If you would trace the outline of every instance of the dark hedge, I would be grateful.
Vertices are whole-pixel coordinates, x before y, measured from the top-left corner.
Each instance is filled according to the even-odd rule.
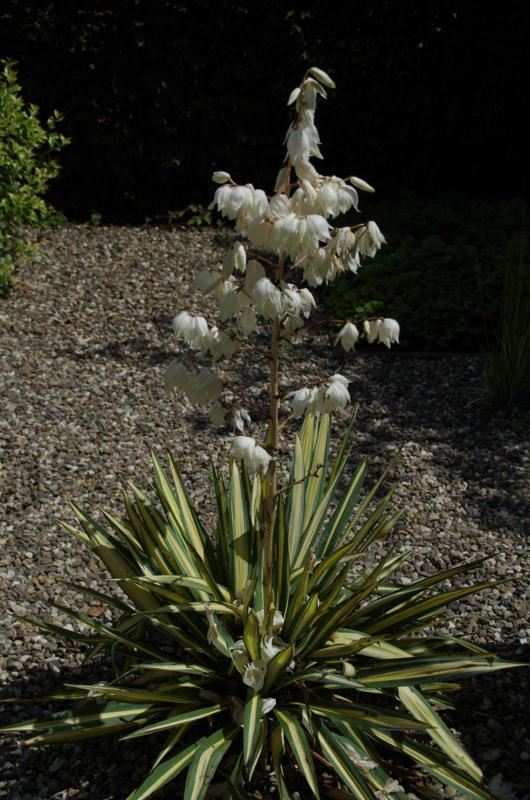
[[[318,111],[327,174],[349,170],[373,183],[385,200],[401,187],[429,194],[446,189],[501,192],[520,195],[526,191],[526,134],[521,122],[528,95],[525,59],[530,30],[528,4],[520,0],[505,0],[501,6],[481,0],[436,0],[432,2],[376,0],[307,3],[304,10],[294,10],[290,2],[265,2],[142,0],[60,2],[56,0],[3,0],[0,6],[0,55],[16,60],[25,97],[41,106],[44,114],[56,107],[66,115],[62,130],[73,142],[62,157],[63,170],[50,199],[71,218],[86,219],[92,209],[100,213],[105,221],[136,222],[164,216],[193,202],[207,203],[211,195],[210,176],[212,169],[228,169],[237,180],[270,186],[283,153],[282,138],[288,119],[284,101],[307,67],[315,64],[329,71],[339,87]]]

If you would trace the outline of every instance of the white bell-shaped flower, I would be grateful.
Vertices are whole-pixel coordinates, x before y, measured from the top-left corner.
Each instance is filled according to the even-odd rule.
[[[376,342],[379,338],[379,330],[382,323],[382,319],[377,319],[373,320],[364,320],[363,325],[364,334],[369,344]]]
[[[347,322],[339,332],[334,343],[336,346],[339,341],[346,352],[350,351],[355,345],[359,338],[360,334],[356,326],[352,322]]]
[[[267,662],[263,660],[258,660],[248,664],[245,668],[243,676],[243,683],[255,691],[258,691],[263,688],[267,667]]]
[[[278,319],[282,312],[282,297],[280,291],[266,276],[258,280],[253,289],[252,294],[252,301],[257,312],[263,316],[271,320]]]
[[[324,394],[324,401],[322,411],[325,413],[344,409],[351,399],[348,390],[348,380],[340,374],[332,376]]]
[[[382,245],[386,243],[386,239],[375,222],[370,220],[365,227],[358,233],[358,246],[361,253],[373,258]]]
[[[255,438],[244,436],[236,436],[232,443],[231,456],[236,460],[244,462],[248,470],[249,474],[253,475],[257,472],[265,473],[267,471],[271,457],[269,453],[263,448],[255,443]]]
[[[251,424],[251,418],[248,412],[245,408],[241,407],[234,407],[232,414],[232,423],[234,428],[242,432],[244,430],[245,424]]]
[[[302,416],[312,404],[317,390],[313,388],[304,387],[294,392],[291,403],[293,414],[297,417]]]
[[[396,320],[389,318],[384,318],[381,322],[378,332],[378,340],[383,344],[389,348],[394,343],[399,343],[400,326]]]
[[[238,325],[243,334],[248,335],[257,330],[258,325],[257,322],[257,318],[255,310],[250,306],[241,311],[238,321]]]
[[[301,304],[301,308],[303,316],[307,318],[310,316],[311,310],[312,308],[316,308],[316,302],[310,290],[305,287],[299,291]]]

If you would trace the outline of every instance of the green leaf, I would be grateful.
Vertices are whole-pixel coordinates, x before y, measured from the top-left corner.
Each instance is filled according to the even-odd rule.
[[[342,744],[338,736],[323,724],[319,724],[316,728],[319,742],[323,756],[331,765],[339,777],[348,787],[353,794],[353,796],[359,800],[375,800],[375,796],[360,769],[356,768],[349,754]]]
[[[231,567],[233,584],[232,589],[235,596],[242,592],[250,577],[251,569],[251,559],[250,526],[249,511],[239,471],[235,462],[231,464],[231,478],[229,503],[230,525],[232,540],[230,545]]]
[[[0,732],[4,733],[17,732],[27,732],[39,734],[28,741],[34,744],[46,743],[50,741],[69,741],[71,735],[76,733],[81,734],[86,730],[87,734],[85,738],[104,735],[137,724],[138,718],[147,717],[157,711],[153,703],[110,702],[103,705],[92,703],[85,706],[80,710],[69,710],[52,714],[45,719],[31,719],[21,723],[16,723],[1,727]],[[49,730],[49,734],[41,733]]]
[[[164,761],[155,768],[141,785],[130,794],[127,800],[144,800],[154,794],[160,789],[174,778],[191,763],[199,749],[201,743],[197,742],[192,744],[168,760]]]
[[[288,495],[287,510],[288,548],[290,553],[296,553],[300,537],[303,527],[305,507],[305,496],[306,490],[305,483],[306,469],[302,445],[300,438],[296,435],[295,442],[295,448],[290,479],[293,484]]]
[[[418,685],[425,682],[431,683],[435,680],[442,680],[463,677],[467,678],[486,672],[513,667],[522,666],[522,663],[504,661],[493,656],[486,657],[476,656],[461,657],[457,656],[436,656],[422,659],[417,658],[400,661],[387,661],[377,667],[371,668],[360,668],[356,678],[365,686],[383,688],[408,685]]]
[[[260,636],[258,622],[254,612],[251,608],[247,614],[244,624],[243,631],[243,637],[246,648],[252,662],[261,659],[260,648]]]
[[[319,800],[319,793],[315,769],[311,749],[305,734],[299,721],[295,716],[288,711],[275,708],[274,713],[280,724],[290,746],[291,751],[295,760],[300,768],[315,797]]]
[[[358,502],[361,491],[365,480],[367,465],[364,461],[356,470],[350,482],[346,492],[337,506],[329,522],[323,532],[319,540],[317,552],[320,557],[324,556],[330,551],[332,551],[340,544],[351,529],[349,525],[353,509]]]
[[[468,754],[458,740],[433,709],[430,704],[415,687],[400,686],[398,690],[399,699],[414,717],[430,726],[429,735],[442,750],[448,755],[452,762],[478,782],[482,780],[483,776],[482,772],[478,766]]]
[[[276,780],[280,800],[290,800],[285,783],[281,761],[284,754],[284,737],[283,730],[280,724],[275,724],[272,729],[270,739],[271,752]]]
[[[209,785],[222,759],[229,748],[233,740],[239,733],[239,728],[234,725],[229,725],[216,731],[208,737],[202,739],[188,771],[183,800],[203,800],[206,794]]]
[[[249,690],[244,711],[243,740],[243,748],[244,764],[247,769],[252,762],[259,736],[259,726],[263,705],[263,697],[260,693]]]
[[[145,726],[121,738],[126,739],[137,738],[181,726],[188,723],[193,723],[205,718],[208,718],[220,713],[223,709],[221,703],[213,706],[195,709],[169,717],[167,719]],[[197,695],[197,702],[201,701]]]
[[[274,571],[275,603],[277,608],[285,615],[290,592],[290,562],[285,500],[284,496],[282,493],[279,497],[276,512],[274,536],[275,560],[273,567]]]
[[[459,790],[463,791],[469,796],[478,800],[496,800],[493,796],[482,786],[446,761],[443,754],[434,749],[418,743],[408,737],[397,734],[394,735],[386,731],[374,729],[370,735],[412,758],[418,765],[443,783],[448,784]]]
[[[312,712],[320,716],[329,717],[332,721],[336,718],[351,722],[364,727],[388,728],[398,730],[424,730],[428,728],[427,724],[383,707],[370,706],[356,702],[347,703],[334,698],[331,702],[315,697],[310,700],[310,708]],[[292,703],[296,706],[301,706],[301,703]]]
[[[267,693],[275,684],[291,662],[293,658],[295,650],[294,643],[282,650],[273,657],[268,664],[264,684],[264,692]]]

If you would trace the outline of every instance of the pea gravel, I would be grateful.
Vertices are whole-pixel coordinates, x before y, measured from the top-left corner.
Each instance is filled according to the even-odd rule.
[[[16,287],[8,298],[0,301],[0,375],[2,400],[0,422],[0,680],[3,697],[32,697],[70,682],[102,678],[101,669],[82,664],[84,652],[70,643],[55,641],[12,615],[32,615],[65,621],[49,601],[79,608],[97,619],[109,620],[108,610],[95,600],[87,600],[61,580],[105,589],[106,578],[100,564],[53,520],[70,520],[65,497],[94,512],[97,507],[120,511],[120,488],[130,479],[146,486],[151,448],[163,457],[166,445],[174,451],[193,498],[210,520],[209,450],[219,462],[226,458],[230,431],[213,432],[206,418],[165,393],[163,371],[178,350],[171,331],[171,319],[180,308],[203,312],[203,298],[190,288],[197,271],[217,264],[231,235],[221,230],[69,226],[40,233],[36,258],[19,271]],[[397,485],[396,504],[406,509],[392,546],[413,551],[400,576],[406,582],[467,558],[491,557],[472,578],[500,578],[506,581],[455,606],[441,627],[511,657],[530,661],[528,520],[530,515],[530,416],[528,411],[492,415],[484,401],[479,357],[472,355],[417,356],[374,347],[346,356],[324,340],[298,343],[284,356],[284,391],[340,371],[351,380],[350,392],[359,405],[355,431],[355,461],[368,456],[374,479],[393,455],[400,453],[390,479]],[[0,771],[0,797],[21,800],[79,798],[121,800],[144,778],[156,751],[144,743],[94,742],[52,748],[23,748],[22,737],[4,738]],[[525,668],[475,680],[459,694],[459,711],[450,719],[489,778],[501,772],[519,798],[530,797],[529,669]],[[256,423],[263,427],[266,368],[258,347],[219,365],[235,395],[240,394]],[[2,724],[38,714],[46,704],[12,702],[0,706]],[[383,548],[379,546],[367,559],[374,561]],[[178,356],[191,366],[187,352]]]

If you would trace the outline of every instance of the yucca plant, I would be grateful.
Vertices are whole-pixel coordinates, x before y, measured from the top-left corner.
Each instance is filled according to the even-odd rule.
[[[392,491],[375,500],[382,479],[360,500],[367,465],[361,463],[339,500],[333,503],[348,463],[349,448],[344,445],[329,470],[329,416],[307,416],[296,444],[289,485],[275,499],[272,605],[264,612],[264,539],[267,481],[232,464],[228,486],[213,468],[217,513],[217,533],[213,542],[190,501],[173,460],[169,458],[170,478],[155,457],[154,502],[134,485],[126,499],[123,519],[106,514],[107,528],[73,505],[80,527],[64,526],[102,560],[124,591],[126,599],[83,589],[116,609],[116,621],[109,625],[66,607],[57,608],[89,629],[85,634],[39,620],[40,628],[112,652],[116,678],[106,683],[76,685],[55,696],[78,701],[77,707],[43,721],[30,721],[3,729],[32,732],[29,744],[64,742],[117,734],[128,739],[164,732],[167,737],[146,781],[130,795],[130,800],[147,798],[188,768],[183,797],[189,800],[206,797],[210,780],[217,771],[227,783],[227,797],[245,798],[256,770],[273,775],[279,798],[288,798],[303,776],[312,794],[318,798],[320,765],[333,769],[343,798],[407,797],[391,777],[392,751],[474,798],[491,797],[481,785],[481,772],[436,711],[448,705],[440,692],[457,688],[456,680],[510,665],[480,648],[447,636],[417,636],[447,604],[493,583],[436,592],[447,579],[475,569],[480,562],[468,562],[405,586],[390,580],[409,553],[389,553],[369,572],[361,568],[364,551],[393,528],[400,514],[389,510]]]
[[[124,498],[125,515],[119,518],[106,513],[104,526],[73,504],[79,526],[64,526],[101,559],[124,593],[114,597],[87,588],[83,591],[116,609],[115,621],[107,624],[68,608],[58,608],[85,628],[75,631],[38,619],[41,629],[91,645],[92,654],[109,650],[115,675],[107,682],[71,685],[53,697],[77,701],[73,708],[44,720],[22,722],[2,730],[30,732],[29,744],[73,741],[116,734],[125,739],[166,734],[150,774],[128,800],[143,800],[174,780],[176,795],[187,800],[206,799],[212,779],[224,783],[224,796],[243,800],[258,786],[283,800],[302,796],[369,799],[406,798],[407,763],[473,798],[489,798],[480,770],[437,712],[451,705],[441,692],[458,688],[459,679],[510,666],[474,645],[430,632],[433,619],[450,603],[493,583],[446,590],[443,582],[475,569],[480,562],[468,562],[404,586],[392,578],[408,554],[390,551],[370,570],[363,556],[372,543],[386,536],[400,516],[391,506],[392,492],[381,492],[385,475],[368,491],[363,490],[365,463],[350,474],[349,434],[330,464],[330,412],[344,409],[349,399],[347,378],[337,373],[321,384],[292,391],[292,415],[280,421],[280,403],[285,394],[279,376],[280,351],[292,337],[299,336],[314,303],[310,290],[298,286],[303,279],[313,287],[346,269],[356,270],[361,255],[373,255],[385,240],[374,222],[339,228],[326,221],[357,205],[356,187],[372,191],[362,179],[319,176],[309,159],[319,153],[314,117],[316,97],[334,84],[326,73],[313,67],[290,97],[296,111],[287,138],[287,155],[272,198],[249,185],[237,186],[226,172],[215,172],[217,208],[236,222],[236,231],[251,242],[250,258],[239,240],[220,269],[199,273],[196,286],[215,295],[228,332],[184,311],[175,317],[175,333],[195,350],[228,357],[241,343],[233,331],[249,335],[259,322],[270,329],[269,427],[263,446],[247,435],[235,436],[228,476],[211,467],[218,516],[215,534],[202,523],[170,455],[168,471],[154,458],[155,479],[151,499],[133,484]],[[196,405],[209,405],[213,424],[222,424],[228,409],[239,435],[252,420],[209,369],[191,372],[180,362],[171,363],[166,381]],[[366,339],[390,346],[400,335],[397,321],[376,319],[342,321],[337,340],[349,351],[359,337],[359,321]],[[293,417],[305,415],[287,478],[282,479],[280,437]]]

